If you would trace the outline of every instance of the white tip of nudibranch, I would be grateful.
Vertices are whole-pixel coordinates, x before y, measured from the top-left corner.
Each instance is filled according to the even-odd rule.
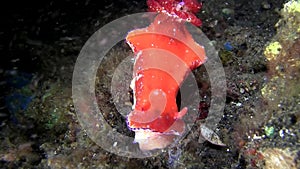
[[[135,132],[135,139],[134,141],[138,143],[141,150],[144,151],[158,149],[162,149],[166,147],[172,143],[174,141],[175,135],[170,135],[162,133],[150,131],[148,130],[138,130],[136,131]]]
[[[165,148],[171,144],[173,143],[176,138],[181,136],[185,129],[185,125],[183,121],[180,119],[179,119],[174,122],[174,123],[168,130],[163,133],[159,132],[154,132],[148,129],[145,129],[135,130],[135,137],[134,142],[138,143],[141,150],[144,151],[157,149],[161,149]]]

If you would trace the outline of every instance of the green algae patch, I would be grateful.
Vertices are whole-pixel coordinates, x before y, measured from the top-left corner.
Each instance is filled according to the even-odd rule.
[[[32,105],[26,112],[26,116],[34,120],[40,128],[48,129],[53,131],[53,135],[55,132],[62,131],[66,130],[68,124],[72,118],[70,118],[72,106],[71,93],[71,89],[67,87],[60,82],[52,83],[54,82],[48,82],[50,83],[45,82],[43,88],[39,94],[38,98],[34,99]]]

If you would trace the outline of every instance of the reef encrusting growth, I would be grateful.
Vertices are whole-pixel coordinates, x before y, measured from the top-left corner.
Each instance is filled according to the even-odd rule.
[[[265,156],[265,162],[266,168],[299,168],[299,159],[296,154],[299,150],[300,145],[298,140],[299,136],[298,132],[300,125],[299,118],[300,120],[300,90],[299,86],[300,80],[300,2],[292,0],[285,4],[281,12],[282,17],[276,25],[277,29],[277,34],[266,48],[264,53],[268,62],[268,81],[262,89],[261,92],[263,96],[268,102],[267,109],[271,115],[270,119],[264,127],[267,139],[263,142],[262,154]],[[273,160],[281,159],[279,163]],[[289,155],[284,154],[281,152],[286,152],[287,151]]]
[[[264,97],[270,100],[271,105],[276,106],[282,101],[282,97],[287,96],[290,98],[299,95],[300,90],[298,86],[298,83],[300,79],[300,14],[300,5],[299,1],[291,1],[286,3],[284,7],[281,12],[282,18],[276,25],[278,34],[274,38],[272,42],[267,46],[264,53],[268,61],[269,75],[270,79],[266,86],[262,89],[262,93]]]

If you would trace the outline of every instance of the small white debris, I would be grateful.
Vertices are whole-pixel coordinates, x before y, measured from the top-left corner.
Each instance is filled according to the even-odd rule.
[[[259,140],[263,138],[261,136],[257,136],[255,133],[253,137],[254,140]]]
[[[285,129],[281,129],[279,132],[280,137],[282,137],[283,138],[285,133],[284,130]]]

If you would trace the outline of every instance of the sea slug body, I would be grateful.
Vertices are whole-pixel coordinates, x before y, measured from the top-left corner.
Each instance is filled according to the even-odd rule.
[[[130,85],[133,91],[134,100],[133,111],[128,115],[127,119],[128,127],[135,132],[135,142],[139,143],[140,149],[145,150],[159,149],[164,148],[173,142],[175,137],[183,133],[185,128],[185,124],[182,118],[188,111],[187,107],[179,111],[176,102],[176,96],[180,86],[188,74],[193,70],[205,62],[206,58],[205,51],[203,47],[195,42],[182,21],[177,19],[180,16],[172,17],[170,13],[160,12],[155,18],[151,25],[145,28],[134,30],[128,33],[126,40],[135,54],[133,72],[133,79]],[[149,8],[158,12],[162,9],[161,3],[165,5],[163,11],[167,5],[161,1],[148,0]],[[179,14],[177,5],[181,5],[181,8],[185,7],[184,4],[178,4],[187,1],[163,1],[171,4],[170,10],[175,10]],[[197,1],[188,1],[192,9],[186,16],[192,16],[193,12],[198,11],[201,7],[195,5]]]

